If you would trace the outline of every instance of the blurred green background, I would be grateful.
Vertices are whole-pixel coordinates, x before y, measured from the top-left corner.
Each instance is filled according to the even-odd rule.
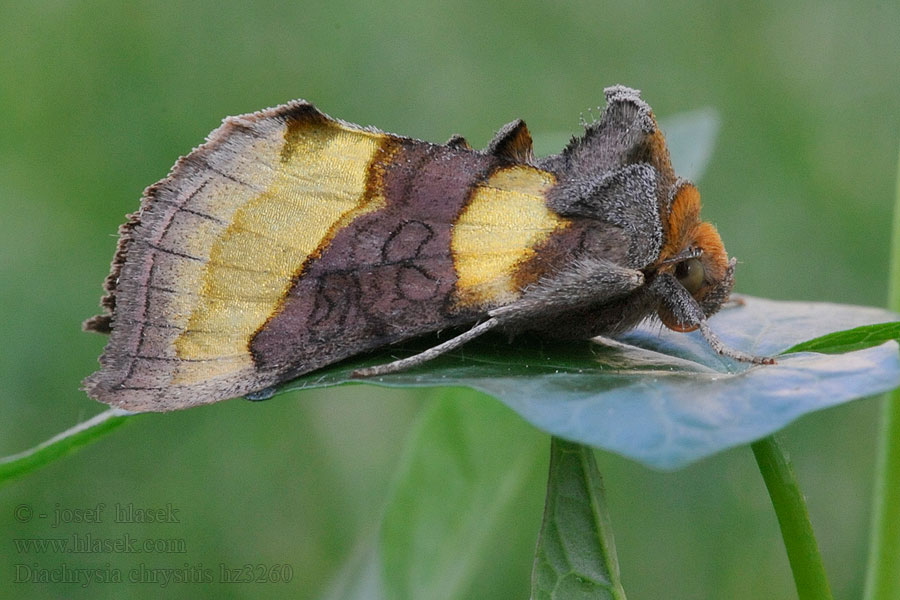
[[[535,136],[577,132],[580,114],[603,103],[602,88],[620,82],[640,89],[659,117],[712,105],[722,118],[719,141],[701,185],[707,219],[717,223],[730,254],[740,257],[737,291],[769,297],[883,305],[890,217],[900,129],[900,5],[896,2],[623,2],[350,2],[40,2],[0,2],[0,335],[4,342],[0,367],[0,454],[22,450],[102,410],[76,388],[94,368],[105,339],[79,332],[82,319],[94,315],[123,214],[135,210],[143,187],[163,177],[176,158],[200,143],[222,118],[302,97],[348,121],[438,142],[458,132],[481,147],[502,124],[522,116]],[[116,567],[291,563],[296,574],[290,585],[229,585],[0,585],[0,596],[20,598],[217,597],[319,598],[372,528],[392,483],[410,426],[430,400],[427,394],[360,387],[285,395],[259,405],[237,400],[174,414],[141,417],[98,442],[0,490],[0,581],[12,581],[16,564]],[[626,590],[631,598],[792,598],[793,586],[773,513],[749,449],[741,447],[675,473],[659,473],[601,452]],[[802,419],[786,432],[837,598],[859,598],[862,588],[878,403],[870,399]],[[95,505],[178,506],[182,523],[123,527],[107,523],[87,529],[94,537],[147,536],[185,539],[187,554],[22,555],[11,540],[85,530],[15,521],[12,508],[24,502],[43,512]],[[538,459],[534,476],[464,597],[527,598],[531,559],[543,498],[544,464]],[[485,439],[485,453],[504,446],[504,439]]]

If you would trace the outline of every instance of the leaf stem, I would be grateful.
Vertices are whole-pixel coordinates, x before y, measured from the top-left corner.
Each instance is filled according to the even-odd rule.
[[[575,597],[625,600],[625,593],[621,583],[617,555],[601,477],[591,447],[571,442],[553,436],[551,442],[551,456],[544,516],[536,550],[532,576],[532,600]]]
[[[885,396],[880,427],[880,441],[875,480],[872,518],[869,543],[869,551],[864,598],[868,600],[888,600],[900,598],[900,389]],[[889,279],[888,308],[900,312],[900,153],[898,153],[898,165],[896,195],[894,208]]]
[[[832,595],[810,521],[805,501],[797,483],[789,457],[775,435],[761,439],[751,445],[760,470],[770,495],[778,520],[800,600],[830,600]]]
[[[0,484],[7,483],[10,479],[37,469],[49,463],[79,447],[95,440],[122,424],[126,422],[127,418],[135,413],[116,408],[111,408],[95,416],[64,431],[28,450],[15,454],[0,458]]]

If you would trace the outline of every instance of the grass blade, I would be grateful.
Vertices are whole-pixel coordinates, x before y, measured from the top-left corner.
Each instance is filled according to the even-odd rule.
[[[870,531],[869,552],[864,600],[892,600],[900,597],[900,388],[885,396],[881,422],[879,455],[877,462],[872,522]],[[897,188],[894,210],[889,278],[889,291],[888,308],[900,312],[900,156],[898,156]]]

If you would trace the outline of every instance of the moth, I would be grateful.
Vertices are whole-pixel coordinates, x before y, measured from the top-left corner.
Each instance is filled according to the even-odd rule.
[[[261,395],[279,383],[361,353],[442,330],[467,327],[464,332],[413,357],[356,372],[360,376],[375,376],[417,365],[493,329],[513,335],[530,331],[552,339],[582,339],[625,332],[646,318],[658,318],[668,328],[683,332],[699,329],[711,347],[724,356],[753,363],[772,362],[725,346],[706,323],[728,298],[734,283],[735,259],[729,260],[715,227],[700,220],[700,199],[695,185],[674,175],[665,141],[652,112],[636,90],[617,85],[605,90],[607,104],[599,120],[591,123],[558,154],[536,160],[526,123],[518,119],[502,127],[485,150],[475,150],[459,135],[440,146],[332,119],[304,100],[224,120],[205,143],[177,161],[168,176],[145,190],[139,209],[122,227],[101,304],[105,312],[84,322],[84,329],[110,334],[98,371],[84,380],[84,390],[100,402],[135,411],[169,411],[241,396]]]

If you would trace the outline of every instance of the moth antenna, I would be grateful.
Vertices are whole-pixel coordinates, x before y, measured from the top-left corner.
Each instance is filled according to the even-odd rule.
[[[699,322],[699,328],[701,333],[711,348],[719,354],[733,359],[742,362],[761,365],[764,364],[771,365],[776,363],[775,359],[771,357],[763,357],[750,354],[730,347],[723,343],[712,331],[705,320]]]
[[[431,360],[447,352],[451,351],[497,326],[501,322],[496,318],[492,318],[475,326],[463,333],[445,342],[409,357],[384,364],[355,370],[351,373],[351,377],[358,378],[378,376],[399,372],[419,365]]]
[[[703,255],[703,251],[699,248],[691,247],[673,256],[664,260],[659,264],[674,264],[690,258],[697,258]]]

